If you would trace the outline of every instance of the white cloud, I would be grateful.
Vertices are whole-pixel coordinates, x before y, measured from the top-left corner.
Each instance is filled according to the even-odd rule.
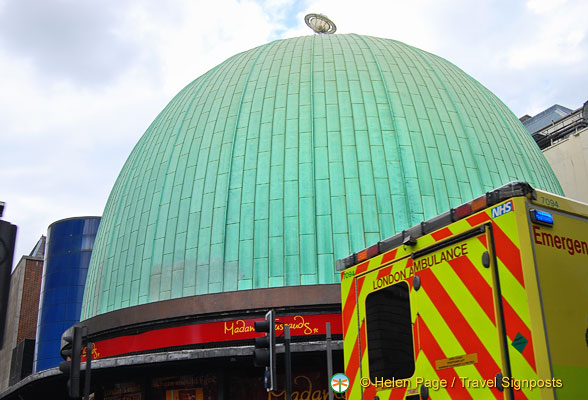
[[[588,3],[584,2],[569,4],[565,1],[544,1],[534,0],[527,3],[528,10],[527,21],[533,24],[533,36],[518,38],[508,52],[508,62],[510,67],[519,70],[545,66],[549,66],[554,68],[588,62],[588,45],[587,41],[588,27],[585,23],[585,16],[588,11]]]
[[[282,26],[271,18],[258,3],[251,1],[226,0],[214,2],[200,0],[179,2],[178,13],[172,25],[169,20],[163,19],[151,9],[136,5],[129,15],[128,20],[132,27],[132,36],[146,38],[161,63],[162,85],[165,92],[173,95],[188,83],[232,55],[266,43]]]
[[[529,9],[534,12],[538,14],[543,14],[552,12],[566,5],[567,0],[528,0],[526,4]]]

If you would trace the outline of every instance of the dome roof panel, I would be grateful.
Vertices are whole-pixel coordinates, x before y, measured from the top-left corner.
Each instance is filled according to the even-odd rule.
[[[525,180],[537,187],[561,194],[560,186],[544,157],[517,118],[493,94],[454,65],[441,58],[397,41],[353,35],[316,35],[276,41],[233,56],[185,87],[159,114],[132,151],[111,192],[98,233],[87,280],[82,318],[134,305],[178,297],[234,290],[338,282],[334,261],[511,180]]]

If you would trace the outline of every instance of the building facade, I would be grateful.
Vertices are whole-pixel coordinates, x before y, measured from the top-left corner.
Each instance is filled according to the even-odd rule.
[[[48,227],[45,261],[40,299],[35,350],[34,370],[37,372],[58,366],[61,359],[60,355],[61,335],[70,326],[79,322],[81,306],[86,277],[95,238],[100,221],[100,217],[77,217],[62,220],[55,222]]]
[[[4,339],[0,353],[0,392],[33,372],[33,359],[34,343],[36,335],[37,319],[45,246],[45,237],[43,236],[29,255],[22,257],[12,272],[10,280],[10,287]]]
[[[87,328],[86,340],[93,342],[92,390],[97,399],[283,399],[283,368],[279,368],[280,391],[268,394],[263,387],[263,369],[253,366],[254,325],[270,308],[276,311],[278,333],[286,323],[292,329],[293,375],[297,398],[328,398],[327,348],[333,349],[333,372],[343,371],[341,311],[351,306],[341,303],[336,261],[512,180],[524,180],[539,188],[561,193],[558,181],[534,142],[514,114],[493,94],[454,65],[434,55],[393,40],[351,34],[347,35],[315,35],[275,41],[233,56],[186,86],[160,113],[132,151],[113,188],[98,231],[87,276],[80,325]],[[18,383],[0,397],[63,392],[64,380],[54,368]],[[326,338],[329,325],[333,340]]]
[[[578,200],[588,203],[588,101],[582,107],[558,117],[558,114],[551,113],[553,118],[550,122],[542,121],[545,125],[540,129],[530,132],[545,156],[557,177],[566,196]],[[546,111],[553,109],[558,106],[554,106],[537,115],[545,115]]]

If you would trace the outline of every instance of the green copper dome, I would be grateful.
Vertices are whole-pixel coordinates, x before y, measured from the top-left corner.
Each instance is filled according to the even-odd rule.
[[[132,151],[115,184],[105,208],[91,260],[84,299],[82,318],[134,305],[192,295],[268,287],[334,283],[338,281],[334,261],[511,180],[525,180],[539,188],[562,194],[555,176],[536,145],[511,111],[486,88],[446,60],[396,41],[352,34],[348,35],[316,35],[276,41],[233,56],[185,87],[160,113]]]

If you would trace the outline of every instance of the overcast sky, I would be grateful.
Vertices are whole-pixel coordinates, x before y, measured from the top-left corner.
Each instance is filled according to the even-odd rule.
[[[355,33],[395,39],[441,56],[457,65],[498,95],[517,116],[533,115],[556,103],[577,110],[588,98],[588,0],[427,0],[393,1],[369,0],[353,1],[331,0],[298,2],[289,0],[254,1],[250,0],[168,1],[0,0],[0,200],[7,203],[3,218],[19,226],[15,264],[23,254],[28,254],[53,221],[74,216],[101,215],[112,185],[132,148],[156,116],[178,91],[194,79],[232,55],[273,40],[312,34],[302,19],[307,12],[323,13],[335,21],[339,33]]]

